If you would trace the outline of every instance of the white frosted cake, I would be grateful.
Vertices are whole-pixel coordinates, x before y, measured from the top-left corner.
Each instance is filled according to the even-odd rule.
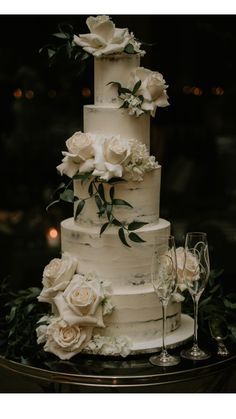
[[[75,133],[66,142],[63,161],[57,168],[60,173],[69,177],[73,190],[67,185],[60,198],[74,203],[74,216],[61,222],[61,258],[53,259],[45,268],[43,274],[43,288],[38,300],[52,305],[51,315],[44,316],[37,330],[38,343],[44,343],[44,350],[55,354],[62,359],[69,359],[80,352],[96,354],[126,356],[130,354],[154,350],[162,331],[162,309],[151,283],[150,270],[153,245],[158,236],[170,233],[170,223],[159,217],[161,167],[149,151],[150,141],[150,115],[155,116],[156,108],[168,105],[165,81],[160,73],[140,67],[140,58],[144,54],[134,36],[125,29],[116,28],[108,16],[88,17],[87,24],[91,33],[74,37],[74,44],[94,55],[95,86],[94,91],[94,104],[84,106],[84,131]],[[170,333],[180,326],[180,303],[170,302],[167,312],[167,332]]]

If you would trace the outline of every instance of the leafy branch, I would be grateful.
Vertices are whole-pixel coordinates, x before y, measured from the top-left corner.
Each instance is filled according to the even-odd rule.
[[[118,237],[125,246],[131,247],[128,241],[129,240],[136,243],[141,243],[145,242],[135,231],[147,224],[146,222],[134,221],[128,224],[125,223],[114,216],[114,208],[122,206],[133,208],[129,202],[115,197],[115,185],[118,183],[125,182],[124,178],[118,178],[114,177],[107,181],[102,181],[96,177],[92,177],[91,173],[80,173],[78,172],[69,182],[66,186],[63,182],[58,188],[53,195],[59,195],[57,199],[53,200],[47,207],[47,211],[52,206],[62,201],[72,203],[78,201],[74,215],[75,221],[78,218],[85,206],[87,200],[94,199],[98,210],[97,214],[100,217],[106,217],[107,221],[100,227],[100,236],[105,232],[108,227],[113,226],[118,227]],[[80,180],[82,184],[90,181],[88,188],[88,196],[85,198],[80,198],[74,195],[74,190],[69,188],[73,180]],[[107,193],[105,192],[104,183],[108,185],[109,189]],[[109,198],[106,198],[108,194]]]
[[[67,23],[62,23],[58,25],[58,32],[51,35],[55,38],[54,43],[48,44],[41,48],[40,47],[39,53],[46,53],[49,61],[49,67],[55,64],[57,60],[62,59],[65,61],[65,59],[69,62],[73,62],[76,64],[80,63],[80,68],[78,74],[85,70],[87,59],[91,56],[78,45],[74,41],[74,28],[71,24]]]
[[[36,353],[35,349],[36,345],[36,331],[37,323],[42,316],[48,311],[48,304],[38,304],[37,297],[41,290],[35,287],[31,287],[25,290],[13,291],[9,289],[8,281],[6,278],[0,285],[0,304],[1,308],[0,323],[0,348],[6,357],[19,361],[24,362],[25,359]]]

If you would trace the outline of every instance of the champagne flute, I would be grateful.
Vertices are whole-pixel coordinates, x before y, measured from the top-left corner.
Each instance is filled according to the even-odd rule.
[[[183,279],[193,300],[194,308],[194,335],[193,346],[189,349],[182,350],[180,355],[184,358],[194,360],[202,360],[210,358],[210,353],[206,352],[199,348],[198,343],[198,306],[199,300],[206,286],[210,272],[210,267],[208,247],[207,237],[206,233],[198,232],[189,232],[186,234],[185,245],[185,257],[183,271]]]
[[[180,361],[179,357],[170,355],[167,351],[165,342],[166,334],[166,314],[167,306],[171,296],[175,290],[177,281],[177,267],[175,243],[174,236],[166,236],[162,237],[157,237],[157,241],[154,247],[151,269],[151,278],[154,289],[161,302],[162,308],[162,349],[161,354],[152,356],[149,360],[153,365],[164,366],[170,366],[177,365]]]

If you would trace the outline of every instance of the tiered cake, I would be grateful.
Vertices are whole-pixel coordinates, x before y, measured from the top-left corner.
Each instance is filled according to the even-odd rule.
[[[73,192],[67,188],[60,197],[67,199],[72,196],[74,203],[74,217],[61,222],[62,259],[54,259],[44,268],[43,281],[44,287],[38,300],[49,302],[52,307],[52,315],[44,317],[37,331],[39,343],[44,343],[44,349],[57,355],[62,359],[68,359],[81,351],[97,354],[126,356],[131,353],[155,350],[162,328],[162,315],[161,306],[151,284],[150,271],[153,245],[159,236],[170,232],[170,223],[159,216],[161,167],[149,153],[150,137],[150,114],[154,117],[157,106],[168,106],[165,82],[161,74],[140,67],[140,58],[144,53],[132,34],[126,29],[118,29],[106,15],[86,19],[91,34],[75,36],[74,43],[95,56],[94,105],[84,106],[84,132],[77,132],[66,141],[67,151],[63,152],[64,158],[57,170],[73,179]],[[175,330],[180,324],[180,303],[173,302],[168,305],[167,316],[167,333]]]

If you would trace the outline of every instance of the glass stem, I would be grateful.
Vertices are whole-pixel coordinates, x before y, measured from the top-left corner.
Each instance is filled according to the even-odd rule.
[[[193,347],[197,349],[198,347],[198,308],[199,296],[195,295],[191,298],[193,298],[194,308],[194,334]]]
[[[162,353],[164,356],[167,355],[166,344],[165,345],[166,335],[166,320],[167,302],[164,300],[162,300],[162,315],[163,325],[162,342]]]

